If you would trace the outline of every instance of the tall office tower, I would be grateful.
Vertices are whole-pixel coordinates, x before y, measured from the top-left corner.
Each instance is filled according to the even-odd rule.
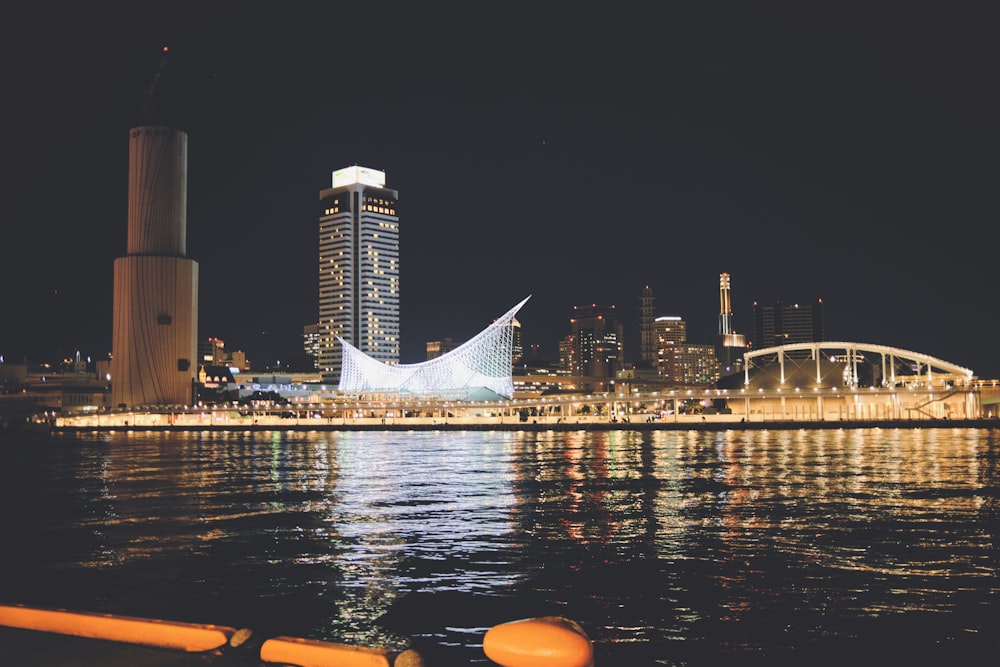
[[[400,359],[399,234],[397,208],[398,192],[385,187],[385,172],[358,166],[352,166],[332,172],[332,187],[320,191],[319,246],[319,363],[324,382],[339,382],[344,351],[337,339],[338,335],[367,355],[385,364],[398,364]]]
[[[669,349],[686,342],[686,322],[679,316],[659,316],[654,321],[654,338],[656,349],[656,362],[655,366],[660,376],[667,375],[665,360],[673,357]]]
[[[534,342],[524,347],[524,360],[526,364],[538,365],[536,364],[543,360],[542,353],[542,347],[540,343]]]
[[[577,366],[575,352],[576,346],[574,337],[571,334],[558,341],[559,355],[558,368],[563,373],[567,375],[573,375]]]
[[[654,320],[654,334],[655,344],[658,351],[664,347],[680,343],[686,342],[686,322],[679,316],[660,316]]]
[[[714,345],[701,345],[684,342],[664,347],[661,351],[660,366],[660,374],[663,379],[678,387],[691,386],[705,387],[715,385],[719,379],[718,363],[716,359]]]
[[[312,370],[319,369],[319,324],[310,324],[303,327],[303,350],[309,358],[312,364]]]
[[[427,341],[425,345],[426,355],[426,360],[431,360],[442,356],[457,349],[461,343],[453,340],[449,336],[442,339],[434,341]]]
[[[247,360],[245,351],[239,350],[233,350],[227,354],[227,363],[231,368],[235,368],[239,371],[251,371],[251,363]]]
[[[193,400],[193,385],[197,369],[198,264],[186,256],[187,159],[187,134],[171,127],[145,125],[131,129],[128,192],[127,255],[115,259],[111,377],[111,400],[113,406],[130,408],[139,405],[188,404]]]
[[[594,304],[586,306],[574,306],[574,316],[570,319],[573,348],[574,375],[583,376],[614,378],[622,363],[623,328],[617,317],[614,306],[604,306]]]
[[[225,363],[226,357],[224,340],[214,337],[209,338],[198,341],[198,354],[199,364],[204,365],[221,365]]]
[[[757,349],[795,343],[820,342],[824,340],[823,301],[819,299],[808,307],[797,304],[786,305],[779,301],[771,305],[764,305],[754,302],[754,345]]]
[[[657,349],[654,329],[655,309],[655,298],[650,287],[645,285],[640,295],[640,318],[639,322],[640,344],[640,361],[643,367],[655,368],[657,361]]]
[[[518,368],[524,366],[524,349],[522,339],[521,323],[515,317],[511,323],[513,336],[512,337],[512,368]]]

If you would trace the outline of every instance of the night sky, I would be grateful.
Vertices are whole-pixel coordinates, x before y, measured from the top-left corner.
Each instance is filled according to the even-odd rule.
[[[626,359],[637,361],[638,297],[647,283],[657,296],[657,314],[683,316],[694,343],[713,343],[719,324],[718,274],[731,273],[735,330],[752,337],[752,303],[824,301],[827,338],[901,347],[969,367],[983,378],[1000,378],[997,348],[998,146],[998,57],[992,17],[948,4],[891,3],[893,10],[833,3],[743,3],[663,3],[653,15],[616,2],[551,12],[508,5],[488,15],[437,11],[418,3],[319,4],[296,11],[270,4],[216,3],[124,3],[98,12],[79,3],[6,10],[2,48],[4,202],[0,352],[7,361],[50,359],[75,352],[104,359],[111,345],[113,261],[126,252],[128,129],[143,122],[143,92],[160,71],[152,99],[156,122],[178,126],[189,134],[188,256],[200,263],[200,337],[216,336],[247,352],[256,370],[280,362],[302,369],[301,327],[317,320],[318,194],[335,170],[354,163],[382,170],[400,198],[403,363],[422,361],[426,340],[472,336],[527,295],[533,296],[519,314],[524,340],[554,360],[575,304],[615,304],[626,325]],[[161,72],[163,45],[171,49]]]

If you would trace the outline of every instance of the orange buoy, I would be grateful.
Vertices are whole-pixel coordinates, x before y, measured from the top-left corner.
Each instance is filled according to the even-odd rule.
[[[393,663],[393,667],[426,667],[426,664],[421,654],[414,649],[406,649],[397,655]]]
[[[483,650],[487,657],[503,667],[593,667],[593,648],[590,640],[578,624],[566,618],[553,616],[524,619],[497,625],[488,630],[483,640]]]
[[[333,665],[340,667],[390,667],[388,650],[361,647],[324,641],[289,637],[275,637],[264,642],[260,649],[260,657],[261,661],[295,665],[299,667],[326,667]]]
[[[209,651],[224,646],[237,630],[229,627],[186,623],[86,612],[32,608],[19,605],[13,606],[0,605],[0,625],[11,627],[83,637],[195,652]]]

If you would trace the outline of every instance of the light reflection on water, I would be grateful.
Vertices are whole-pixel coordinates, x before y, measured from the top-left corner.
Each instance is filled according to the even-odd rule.
[[[298,433],[109,434],[26,442],[1,441],[8,462],[0,474],[0,526],[18,548],[2,551],[0,574],[4,601],[251,627],[263,636],[286,634],[400,649],[412,643],[439,664],[483,663],[481,635],[496,622],[556,613],[579,621],[594,640],[599,664],[703,664],[716,658],[767,659],[871,655],[872,642],[906,641],[914,654],[998,647],[992,612],[998,594],[998,438],[996,430],[865,430],[817,431],[638,432]]]

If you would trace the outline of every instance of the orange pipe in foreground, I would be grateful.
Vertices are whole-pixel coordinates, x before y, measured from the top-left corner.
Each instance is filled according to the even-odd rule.
[[[195,652],[207,651],[219,648],[227,643],[236,630],[225,626],[193,624],[86,612],[78,612],[0,605],[0,625],[18,628],[98,639],[122,642]]]
[[[485,634],[483,645],[484,652],[488,658],[503,667],[593,667],[593,652],[592,643],[579,625],[566,618],[553,616],[518,620],[494,626]]]
[[[338,667],[390,667],[388,650],[376,649],[322,641],[288,637],[276,637],[265,641],[260,647],[260,657],[261,661],[295,665],[299,667],[328,667],[334,665]]]

